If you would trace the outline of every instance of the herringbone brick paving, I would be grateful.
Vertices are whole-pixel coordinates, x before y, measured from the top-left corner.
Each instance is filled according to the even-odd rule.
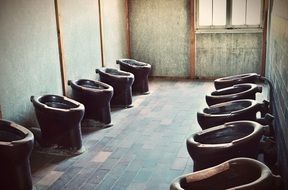
[[[213,90],[213,82],[207,82],[184,80],[171,81],[165,80],[154,80],[150,81],[150,94],[133,96],[133,107],[128,109],[116,109],[112,110],[112,120],[114,124],[111,128],[88,130],[83,130],[83,144],[87,150],[83,154],[73,157],[65,157],[48,155],[32,152],[31,164],[33,179],[33,183],[37,190],[47,189],[52,190],[72,189],[90,190],[94,189],[101,190],[121,190],[125,189],[132,190],[159,190],[168,189],[171,182],[174,178],[185,173],[191,172],[193,164],[186,149],[186,138],[193,133],[200,130],[200,128],[197,123],[196,114],[197,111],[206,107],[205,98],[205,94]]]

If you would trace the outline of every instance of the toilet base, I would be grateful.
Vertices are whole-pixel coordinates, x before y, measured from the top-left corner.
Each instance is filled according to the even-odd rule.
[[[132,108],[133,106],[133,104],[127,105],[123,105],[117,104],[113,105],[111,104],[112,109],[113,108],[117,108],[115,109],[120,108]]]
[[[146,92],[142,92],[144,93],[138,92],[133,92],[133,95],[147,95],[151,93],[152,92],[148,91]]]
[[[34,151],[39,153],[44,154],[60,156],[67,156],[67,157],[80,155],[86,151],[86,149],[83,145],[80,149],[64,149],[56,145],[55,145],[48,147],[43,147],[38,144],[35,145]]]
[[[108,123],[105,123],[101,122],[91,119],[84,119],[81,124],[82,128],[82,130],[85,129],[95,129],[104,128],[108,128],[113,126],[113,123],[112,122]]]
[[[63,142],[66,140],[70,140],[64,137],[67,137],[67,135],[62,138],[59,140],[60,137],[53,139],[46,140],[48,139],[43,139],[41,131],[41,129],[37,128],[30,128],[31,132],[34,134],[36,142],[35,150],[38,149],[40,153],[41,152],[46,152],[47,154],[60,155],[77,155],[82,154],[85,150],[81,141],[79,145],[78,139],[72,142],[69,142],[74,145],[76,146],[72,146],[66,147],[68,146],[63,146]],[[64,142],[64,145],[67,145],[67,143],[65,144]],[[70,134],[69,132],[68,137]],[[72,135],[73,137],[73,132]]]

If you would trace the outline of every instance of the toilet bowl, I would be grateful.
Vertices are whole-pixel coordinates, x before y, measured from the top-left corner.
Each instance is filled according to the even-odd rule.
[[[110,102],[113,95],[113,89],[114,88],[109,85],[99,81],[85,79],[82,79],[74,81],[69,80],[67,85],[70,85],[72,89],[72,98],[81,103],[85,106],[85,111],[84,118],[87,119],[92,119],[99,122],[103,124],[103,126],[108,126],[112,125],[111,122],[111,115]]]
[[[240,121],[228,122],[223,125],[217,126],[195,133],[188,137],[186,143],[188,152],[194,163],[194,171],[200,170],[217,165],[232,158],[241,157],[257,158],[260,150],[260,141],[264,133],[264,126],[258,123],[253,121],[242,120]]]
[[[131,59],[118,59],[120,60],[116,60],[116,64],[119,64],[120,66],[120,70],[132,73],[134,75],[135,79],[132,86],[132,90],[134,93],[147,94],[149,93],[148,76],[151,69],[151,65],[147,63],[142,62]]]
[[[45,95],[37,98],[31,95],[31,102],[33,103],[38,122],[40,126],[41,131],[40,135],[34,133],[37,141],[41,146],[46,147],[57,145],[60,149],[68,149],[74,151],[81,150],[82,146],[82,139],[80,127],[81,127],[81,121],[84,115],[84,105],[78,102],[63,96],[53,95]]]
[[[266,113],[268,113],[269,108],[269,104],[267,101],[263,101],[263,103],[259,103],[254,100],[245,99],[241,100],[235,100],[227,102],[216,104],[204,109],[200,112],[197,112],[197,120],[199,124],[202,129],[206,129],[215,126],[223,124],[227,122],[241,120],[247,120],[258,121],[263,124],[262,119],[263,118],[257,118],[257,113],[259,112],[261,113],[261,117],[264,117]]]
[[[227,161],[216,166],[192,173],[183,175],[175,179],[170,186],[170,190],[222,190],[226,189],[235,190],[276,190],[279,188],[280,178],[279,176],[273,175],[271,171],[267,166],[256,160],[248,158],[236,158]]]
[[[246,73],[248,74],[243,74],[231,76],[220,78],[214,80],[214,85],[216,89],[216,90],[232,86],[236,84],[247,83],[255,83],[261,76],[256,73]]]
[[[30,157],[32,150],[34,141],[34,137],[32,133],[27,129],[13,122],[8,121],[4,120],[0,120],[0,169],[1,187],[4,189],[11,189],[32,190],[32,180],[30,166]]]
[[[132,85],[134,81],[134,75],[131,73],[123,71],[113,68],[99,68],[101,69],[96,69],[96,73],[98,73],[100,77],[100,81],[103,82],[112,86],[114,90],[114,93],[111,100],[111,105],[114,106],[128,107],[132,107]]]
[[[256,99],[256,93],[259,92],[261,93],[262,91],[262,87],[254,84],[248,83],[244,83],[246,84],[237,84],[231,87],[229,87],[217,90],[208,95],[206,95],[206,102],[209,106],[220,103],[234,100],[245,99]]]

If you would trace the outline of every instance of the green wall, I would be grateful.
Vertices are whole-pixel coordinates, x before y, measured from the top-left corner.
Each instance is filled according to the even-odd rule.
[[[137,60],[149,63],[152,65],[152,70],[151,75],[156,76],[183,77],[189,77],[190,53],[190,0],[130,0],[129,3],[129,12],[131,36],[131,57]]]
[[[64,50],[64,55],[67,72],[67,80],[74,80],[82,78],[92,79],[96,79],[95,69],[101,67],[101,60],[100,31],[98,5],[98,0],[60,0],[60,11],[62,25]]]
[[[279,166],[282,176],[283,180],[285,183],[285,189],[288,189],[288,123],[288,60],[288,56],[287,52],[288,46],[288,1],[274,0],[272,11],[270,18],[271,22],[269,30],[268,42],[267,61],[267,66],[266,73],[269,78],[272,82],[274,87],[274,92],[275,117],[276,115],[275,125],[277,141],[278,149],[278,156]]]
[[[116,60],[122,58],[128,58],[127,30],[126,21],[126,15],[125,0],[101,0],[102,13],[102,17],[103,23],[102,22],[103,29],[103,33],[104,65],[107,67],[119,67],[116,64]]]
[[[0,7],[0,93],[0,105],[4,120],[5,119],[11,120],[28,127],[36,127],[37,125],[33,107],[30,101],[30,95],[38,96],[46,94],[57,94],[62,95],[62,88],[59,57],[57,33],[54,1],[24,0],[0,0]],[[98,79],[94,69],[101,67],[101,63],[102,59],[101,55],[100,36],[99,13],[98,0],[59,0],[59,5],[63,42],[63,55],[65,60],[67,80],[84,78],[93,79]],[[126,35],[126,28],[123,26],[125,22],[125,7],[124,0],[115,1],[103,1],[102,4],[103,16],[104,14],[103,22],[105,37],[103,41],[106,49],[104,53],[105,60],[112,60],[118,58],[126,57],[127,45],[122,42],[127,42]],[[109,14],[109,9],[115,13]],[[68,96],[71,90],[68,86]]]
[[[17,122],[21,124],[29,126],[35,124],[34,111],[30,99],[30,95],[40,95],[48,93],[58,94],[62,94],[61,86],[59,60],[56,29],[54,4],[53,1],[23,0],[0,0],[0,82],[0,104],[2,108],[3,118]]]
[[[262,51],[262,33],[196,33],[196,76],[200,77],[209,78],[214,78],[244,73],[254,72],[259,73],[260,71]]]

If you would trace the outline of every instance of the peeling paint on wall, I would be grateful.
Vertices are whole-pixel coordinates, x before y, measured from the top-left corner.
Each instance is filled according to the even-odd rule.
[[[31,95],[39,96],[47,93],[52,94],[62,94],[60,69],[57,40],[57,32],[56,28],[54,2],[52,1],[24,0],[1,0],[0,3],[0,76],[0,103],[2,107],[3,114],[3,118],[13,121],[28,127],[36,125],[34,110],[30,98]]]
[[[196,36],[196,76],[200,77],[213,78],[244,73],[254,72],[259,73],[261,64],[262,38],[262,33],[197,33]]]
[[[92,0],[61,0],[61,5],[60,9],[61,13],[63,35],[64,51],[64,57],[66,64],[67,80],[75,80],[83,78],[88,79],[96,79],[95,69],[101,66],[101,59],[100,36],[99,16],[98,7],[98,1]],[[72,89],[68,88],[69,92]]]
[[[287,1],[283,1],[275,0],[274,3],[271,17],[270,34],[268,45],[268,49],[267,53],[269,54],[267,61],[267,66],[266,73],[268,77],[272,81],[274,88],[274,99],[275,115],[276,117],[275,122],[275,126],[278,149],[278,158],[279,166],[282,177],[285,184],[285,190],[288,190],[288,137],[288,95],[288,56],[287,52],[288,46],[288,18],[287,13],[288,5]]]
[[[104,63],[105,67],[120,67],[116,63],[116,59],[127,58],[128,54],[128,49],[126,30],[126,17],[125,0],[102,0],[101,3],[102,9],[103,31],[103,35],[104,57]]]
[[[156,76],[185,77],[189,77],[190,53],[190,0],[185,0],[129,0],[131,35],[131,55],[134,59],[145,62],[150,63],[152,67],[151,75]]]

